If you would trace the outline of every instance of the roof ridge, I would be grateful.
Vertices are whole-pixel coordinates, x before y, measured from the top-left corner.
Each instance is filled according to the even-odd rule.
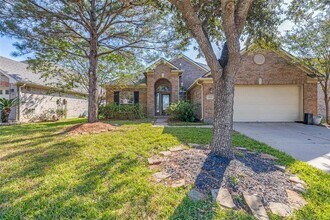
[[[178,59],[182,57],[189,61],[190,62],[194,64],[205,71],[210,71],[201,65],[201,64],[185,55],[182,53],[178,55],[169,61],[173,62],[171,61]]]

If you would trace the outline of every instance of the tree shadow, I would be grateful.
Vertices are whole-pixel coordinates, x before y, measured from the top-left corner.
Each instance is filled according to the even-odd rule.
[[[27,205],[33,207],[33,218],[47,219],[68,218],[97,219],[101,210],[105,216],[110,209],[113,212],[122,208],[123,204],[116,202],[121,201],[134,200],[134,196],[140,196],[138,191],[133,190],[129,193],[125,188],[129,185],[134,185],[134,175],[128,175],[132,172],[139,166],[139,159],[131,156],[123,152],[119,152],[111,155],[109,159],[91,166],[89,162],[85,162],[79,165],[76,169],[81,169],[81,175],[75,178],[75,182],[71,185],[63,184],[59,178],[59,183],[56,183],[46,190],[42,190],[42,184],[35,186],[39,193],[33,193],[30,188],[20,192],[7,190],[1,191],[0,198],[8,198],[12,201],[16,200],[18,202],[12,202],[6,205],[2,211],[0,206],[0,217],[12,216],[14,218],[25,218],[26,213],[30,213],[30,209]],[[35,178],[39,176],[47,175],[44,171],[49,170],[48,162],[53,166],[58,165],[62,162],[66,162],[70,159],[70,155],[60,153],[51,160],[45,159],[40,155],[33,160],[37,161],[29,166],[16,175],[23,177],[29,176]],[[128,177],[123,178],[119,178],[123,173],[127,173]],[[114,217],[108,217],[102,217],[106,219],[114,219]],[[90,206],[85,204],[91,202]],[[19,176],[15,176],[16,181]],[[103,191],[99,189],[104,187]],[[19,214],[16,210],[20,210]],[[127,213],[131,212],[127,209]],[[7,181],[6,184],[11,183]],[[53,154],[53,152],[48,153]]]
[[[217,209],[218,205],[214,202],[211,192],[213,190],[217,190],[223,186],[230,190],[237,191],[232,181],[233,176],[229,176],[229,170],[233,170],[234,167],[232,162],[237,161],[243,164],[247,169],[251,169],[255,174],[260,174],[272,172],[278,170],[274,166],[272,162],[261,159],[255,155],[249,156],[236,156],[235,160],[231,160],[217,155],[211,152],[207,156],[192,185],[193,189],[189,192],[177,207],[170,219],[214,219],[217,215]],[[222,218],[227,219],[236,219],[240,218],[249,219],[254,219],[246,213],[242,212],[234,212],[230,210],[223,210]],[[189,195],[192,191],[196,190],[205,196],[205,198],[195,202]],[[235,201],[234,197],[233,197],[235,204],[239,207],[246,206],[239,201]],[[252,187],[258,187],[257,185]]]

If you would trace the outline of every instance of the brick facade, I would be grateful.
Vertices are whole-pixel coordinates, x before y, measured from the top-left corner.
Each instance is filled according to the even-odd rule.
[[[114,92],[117,91],[129,91],[134,92],[138,91],[139,93],[139,104],[141,104],[143,111],[144,114],[147,115],[147,90],[146,85],[141,85],[137,86],[130,86],[121,87],[115,86],[107,86],[106,89],[106,103],[109,104],[114,103]]]
[[[261,50],[243,54],[242,65],[236,76],[235,85],[242,85],[297,85],[301,86],[303,93],[303,112],[317,114],[317,82],[306,75],[306,71],[305,71],[290,62],[289,57],[281,56],[274,52],[260,51]],[[204,80],[200,80],[203,85],[204,97],[203,101],[204,111],[204,120],[210,122],[213,120],[214,103],[213,99],[207,99],[207,94],[208,96],[214,85]],[[256,53],[262,53],[265,58],[265,62],[261,65],[256,64],[253,59]],[[195,85],[189,92],[193,91],[194,87],[201,87],[197,85]]]
[[[143,88],[139,87],[132,88],[132,85],[125,88],[120,88],[114,89],[113,86],[107,87],[107,103],[113,102],[113,92],[127,90],[140,92],[140,102],[144,107],[145,113],[151,117],[155,116],[155,86],[159,80],[167,80],[171,86],[170,101],[172,103],[178,102],[180,87],[188,90],[187,94],[187,98],[197,106],[197,114],[199,118],[209,122],[213,120],[214,105],[213,96],[213,85],[212,78],[206,74],[207,69],[184,56],[180,56],[170,62],[163,59],[155,64],[145,72],[146,83]],[[287,54],[283,52],[276,52],[258,49],[260,50],[249,51],[242,54],[242,64],[236,76],[235,85],[295,85],[299,87],[300,111],[299,116],[303,113],[309,113],[318,114],[318,103],[317,99],[318,95],[317,81],[309,77],[306,70],[296,65],[291,62],[292,58]],[[256,54],[262,54],[266,60],[261,64],[257,64],[254,60]]]
[[[194,82],[197,79],[203,76],[208,71],[196,64],[188,58],[184,56],[182,56],[170,62],[172,63],[180,69],[183,70],[183,75],[182,73],[181,79],[180,86],[182,81],[182,86],[184,89],[188,89]]]
[[[200,87],[202,85],[199,85],[194,87],[190,90],[188,99],[196,106],[196,110],[197,116],[199,119],[203,117],[202,114],[202,109],[201,111],[202,105],[202,101],[201,97],[202,97],[201,91],[202,91]]]
[[[177,71],[172,68],[168,65],[164,63],[162,63],[158,65],[152,70],[146,73],[147,79],[147,112],[148,116],[155,116],[155,85],[159,79],[165,79],[169,81],[171,86],[170,101],[171,103],[175,103],[178,102],[179,98],[179,76],[181,73],[181,71]]]
[[[324,93],[322,89],[320,84],[318,84],[318,89],[317,87],[318,93],[318,115],[320,115],[324,117],[325,117],[326,114],[324,98]],[[330,114],[330,108],[329,110],[329,116]],[[330,91],[329,94],[330,96]]]

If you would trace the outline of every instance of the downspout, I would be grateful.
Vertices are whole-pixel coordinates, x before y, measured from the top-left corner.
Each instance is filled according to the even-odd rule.
[[[18,91],[17,89],[18,94],[18,98],[17,113],[17,118],[20,123],[20,110],[21,96],[20,98],[21,94],[21,90],[24,86],[25,87],[26,84],[22,84],[24,85],[18,86]]]
[[[200,84],[198,80],[196,84],[200,86],[201,86],[201,110],[202,114],[201,115],[201,120],[200,118],[201,122],[204,118],[204,100],[203,102],[204,98],[203,85],[201,82]]]

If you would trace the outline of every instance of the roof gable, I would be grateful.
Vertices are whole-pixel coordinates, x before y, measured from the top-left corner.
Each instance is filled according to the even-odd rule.
[[[252,45],[248,47],[241,50],[241,54],[242,56],[249,53],[250,52],[256,52],[263,50],[263,51],[274,52],[275,54],[291,63],[301,70],[305,72],[306,74],[310,76],[313,75],[313,71],[307,67],[298,62],[298,60],[297,58],[282,48],[279,48],[278,50],[270,48],[265,49],[259,48],[255,45]],[[203,78],[212,76],[210,71],[203,76]],[[297,62],[295,62],[296,60]]]
[[[146,68],[146,72],[152,71],[158,66],[162,64],[168,65],[172,70],[180,70],[179,68],[172,63],[163,58],[160,58],[148,67]]]
[[[193,65],[194,65],[204,71],[209,71],[209,69],[208,65],[197,62],[191,59],[185,55],[183,54],[181,54],[176,57],[170,60],[171,63],[172,61],[172,63],[181,58],[185,59],[186,60]]]

